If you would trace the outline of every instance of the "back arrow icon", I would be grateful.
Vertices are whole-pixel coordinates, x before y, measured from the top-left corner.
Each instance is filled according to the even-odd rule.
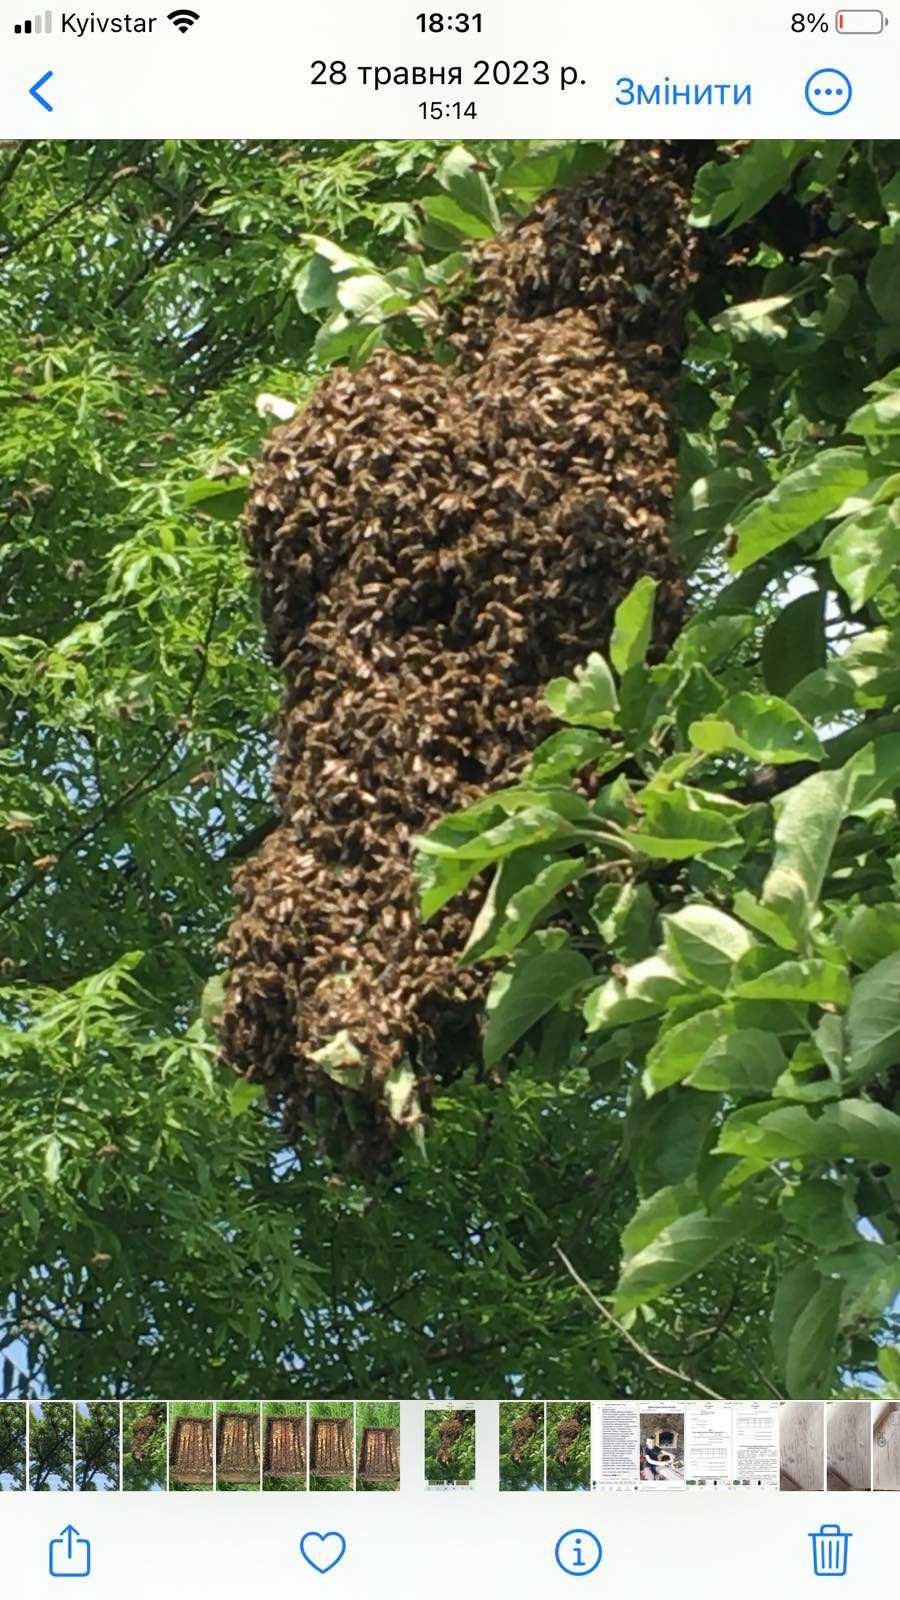
[[[31,86],[28,92],[46,111],[53,112],[53,107],[39,92],[53,75],[53,70],[47,72]]]

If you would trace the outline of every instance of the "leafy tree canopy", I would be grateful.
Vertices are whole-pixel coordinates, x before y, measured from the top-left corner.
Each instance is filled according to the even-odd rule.
[[[76,1487],[82,1491],[119,1488],[120,1471],[120,1409],[115,1401],[97,1401],[75,1405],[75,1469]]]
[[[24,1402],[12,1402],[0,1407],[0,1485],[7,1490],[23,1490],[26,1486],[26,1414]]]
[[[900,184],[898,147],[789,141],[710,151],[697,176],[693,224],[717,243],[698,287],[681,392],[682,481],[673,527],[693,588],[692,618],[665,661],[646,660],[653,587],[640,583],[621,609],[610,652],[545,691],[560,731],[534,755],[528,794],[512,790],[462,819],[472,865],[491,887],[469,953],[495,968],[484,1045],[498,1088],[477,1063],[441,1098],[424,1165],[412,1150],[391,1173],[365,1183],[323,1163],[310,1142],[288,1151],[251,1091],[221,1070],[200,996],[219,965],[215,945],[230,915],[230,872],[269,827],[268,774],[277,686],[267,662],[234,518],[269,420],[255,404],[262,393],[300,403],[333,360],[361,361],[383,339],[440,359],[439,306],[465,289],[467,249],[548,187],[615,160],[614,148],[498,143],[465,151],[429,144],[23,144],[2,151],[0,569],[5,615],[0,636],[0,1052],[4,1082],[0,1164],[4,1340],[33,1384],[57,1393],[664,1393],[675,1373],[722,1394],[841,1392],[875,1367],[894,1393],[900,1140],[896,1044],[900,1031],[898,555],[900,551]],[[460,885],[427,839],[420,856],[429,904]],[[560,826],[538,846],[528,836],[534,789]],[[603,782],[574,827],[571,801],[589,767]],[[500,855],[487,835],[505,814],[520,819]]]
[[[28,1451],[29,1485],[34,1492],[44,1492],[56,1489],[71,1490],[73,1483],[73,1406],[71,1402],[52,1402],[31,1406],[28,1427]]]

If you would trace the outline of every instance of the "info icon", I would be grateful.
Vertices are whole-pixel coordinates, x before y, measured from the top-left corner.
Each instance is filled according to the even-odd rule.
[[[602,1546],[596,1535],[588,1529],[569,1529],[559,1537],[555,1547],[555,1560],[562,1571],[571,1576],[586,1576],[595,1571],[602,1560]]]

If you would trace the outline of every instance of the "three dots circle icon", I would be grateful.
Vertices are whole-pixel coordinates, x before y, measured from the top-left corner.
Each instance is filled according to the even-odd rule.
[[[852,99],[852,84],[847,75],[838,68],[822,68],[810,75],[805,86],[805,99],[811,109],[821,115],[834,116],[846,110]]]

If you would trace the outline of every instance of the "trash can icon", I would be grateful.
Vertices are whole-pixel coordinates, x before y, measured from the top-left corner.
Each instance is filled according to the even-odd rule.
[[[846,1576],[848,1555],[848,1542],[852,1534],[843,1532],[837,1524],[823,1524],[819,1530],[808,1534],[812,1542],[814,1576]]]

